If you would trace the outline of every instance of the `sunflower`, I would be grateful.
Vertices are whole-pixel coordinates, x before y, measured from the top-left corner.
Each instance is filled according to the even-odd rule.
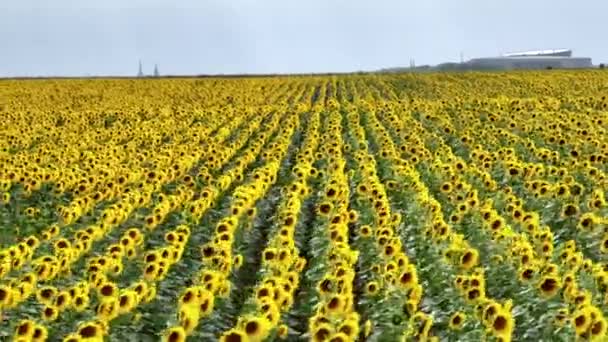
[[[119,297],[119,314],[125,314],[131,311],[137,303],[138,295],[135,291],[131,290],[125,290]]]
[[[574,251],[575,251],[577,247],[576,246],[576,241],[572,240],[568,240],[564,245],[564,250],[573,252]]]
[[[453,188],[453,184],[449,182],[444,182],[440,187],[440,191],[446,194],[451,192]]]
[[[494,317],[491,329],[494,335],[495,336],[505,338],[506,340],[510,340],[514,326],[514,322],[513,318],[510,313],[503,310],[499,310]]]
[[[477,288],[471,288],[466,291],[466,298],[468,301],[473,303],[479,300],[485,296],[483,289]]]
[[[449,235],[451,230],[450,226],[444,222],[442,222],[438,224],[433,226],[432,237],[438,241],[442,241],[448,238]]]
[[[591,324],[590,329],[591,337],[591,341],[601,341],[605,340],[606,336],[607,336],[608,324],[605,319],[606,318],[600,317],[602,318],[596,318],[596,320]]]
[[[371,296],[376,295],[378,292],[380,288],[379,285],[376,281],[370,281],[372,282],[368,282],[365,288],[367,294]]]
[[[364,182],[363,182],[359,184],[356,189],[357,194],[361,196],[367,196],[367,195],[370,190],[370,185]]]
[[[285,324],[281,324],[277,329],[277,338],[281,340],[285,340],[288,338],[289,334],[289,327]]]
[[[44,241],[48,241],[52,239],[52,237],[50,233],[48,231],[44,231],[41,235],[41,239]]]
[[[135,228],[129,228],[124,234],[123,236],[127,237],[127,236],[132,240],[130,241],[134,241],[136,245],[140,245],[143,240],[143,235],[139,229]]]
[[[97,310],[97,316],[100,320],[108,322],[112,320],[118,316],[120,308],[119,301],[117,298],[111,297],[112,298],[105,299],[98,305]]]
[[[88,307],[89,303],[89,297],[85,295],[78,295],[73,298],[72,303],[73,307],[76,312],[83,312]]]
[[[37,324],[39,325],[35,325],[32,335],[32,341],[36,342],[40,342],[47,341],[48,337],[48,332],[47,328],[42,325]]]
[[[349,223],[353,223],[353,224],[358,222],[359,217],[359,213],[355,210],[350,210],[348,214],[349,217],[348,220]]]
[[[194,304],[198,296],[197,295],[197,289],[195,288],[188,288],[182,295],[179,299],[179,305],[189,305]]]
[[[337,283],[337,279],[331,275],[327,275],[322,281],[318,282],[317,287],[317,291],[321,294],[327,294],[331,293],[334,289],[335,284]]]
[[[214,306],[214,302],[215,298],[212,293],[206,291],[207,295],[200,298],[199,301],[199,309],[201,316],[205,317],[209,315],[213,312]]]
[[[556,277],[552,275],[546,275],[541,278],[538,287],[543,297],[547,298],[552,297],[559,292],[560,288],[561,288],[561,284],[560,280]]]
[[[63,340],[63,342],[79,342],[84,341],[86,340],[76,333],[74,333],[67,335]]]
[[[37,299],[40,303],[48,305],[52,303],[54,299],[58,292],[56,288],[51,286],[45,286],[37,290],[36,295]]]
[[[600,243],[600,251],[604,254],[608,254],[608,234],[604,234]]]
[[[295,215],[291,214],[288,215],[287,214],[283,220],[283,227],[289,228],[293,228],[296,224],[297,219],[296,219]]]
[[[15,337],[18,338],[31,338],[33,334],[34,328],[36,325],[34,321],[30,320],[21,320],[17,325],[15,331]]]
[[[412,327],[415,327],[417,336],[424,340],[428,337],[433,324],[433,318],[429,315],[422,312],[416,312],[410,319]]]
[[[337,314],[341,313],[344,309],[346,304],[345,297],[341,295],[334,295],[330,297],[330,298],[325,304],[325,309],[326,309],[328,313]]]
[[[577,228],[584,231],[593,231],[599,222],[600,221],[598,217],[594,214],[590,212],[582,215],[580,217],[577,224]]]
[[[155,299],[157,291],[157,289],[155,284],[150,284],[147,289],[146,293],[142,299],[144,302],[148,303]]]
[[[180,324],[183,328],[187,335],[191,334],[198,324],[200,317],[200,313],[197,307],[193,306],[185,305],[180,307],[178,316]]]
[[[591,313],[588,306],[583,306],[572,313],[571,318],[573,324],[577,335],[581,336],[586,333],[592,322]]]
[[[61,253],[62,251],[66,251],[70,249],[71,247],[71,243],[66,239],[64,238],[60,238],[62,239],[58,239],[53,245],[56,252],[57,253]]]
[[[410,264],[407,268],[399,277],[399,284],[404,287],[407,288],[411,288],[416,284],[418,283],[418,279],[416,270],[415,266],[414,266]]]
[[[330,185],[325,188],[325,197],[329,199],[336,197],[339,193],[340,192],[339,188],[335,185]]]
[[[43,308],[42,313],[42,318],[46,321],[53,321],[57,319],[58,317],[59,311],[56,307],[47,305]]]
[[[532,280],[537,271],[534,267],[528,266],[527,266],[520,269],[518,277],[521,282],[528,282]]]
[[[540,253],[545,257],[548,258],[553,254],[554,248],[553,243],[550,241],[543,241],[540,249]]]
[[[106,281],[96,288],[98,288],[98,295],[103,299],[101,300],[110,299],[116,297],[118,294],[118,290],[117,286],[113,283],[109,281]]]
[[[29,217],[31,217],[35,216],[38,212],[37,208],[29,207],[25,209],[25,215]]]
[[[155,228],[158,223],[155,215],[148,215],[144,220],[145,224],[144,225],[147,229],[152,230]]]
[[[329,217],[329,214],[332,212],[333,206],[331,202],[321,202],[317,207],[317,212],[320,216]]]
[[[265,339],[268,335],[271,327],[271,323],[267,319],[259,317],[251,316],[241,318],[239,326],[245,333],[250,341],[261,341]]]
[[[321,323],[316,326],[312,331],[312,341],[317,342],[327,341],[329,338],[333,329],[329,324],[325,323]]]
[[[562,207],[561,216],[564,218],[572,217],[577,215],[579,212],[579,207],[574,204],[571,203],[567,204]]]
[[[474,307],[474,311],[477,318],[483,322],[487,327],[493,322],[493,318],[496,313],[500,308],[500,304],[497,302],[487,298],[483,298],[476,303]]]
[[[491,230],[496,232],[501,230],[505,225],[504,220],[502,217],[495,215],[497,216],[493,216],[490,221],[490,226]]]
[[[101,339],[104,333],[103,327],[97,322],[87,322],[80,325],[78,329],[78,334],[81,338],[89,340],[96,340]]]
[[[563,327],[567,324],[569,320],[568,315],[568,311],[566,308],[562,308],[557,311],[557,312],[554,319],[555,324],[559,327]]]
[[[332,335],[331,335],[328,341],[333,342],[346,342],[353,341],[352,337],[344,333],[340,332],[337,333]]]
[[[263,253],[262,256],[262,261],[265,263],[273,262],[276,259],[278,251],[276,248],[266,248]]]
[[[359,335],[359,326],[357,321],[352,319],[347,319],[339,326],[338,331],[338,332],[342,333],[347,336],[350,340],[356,340],[356,339]]]
[[[71,305],[72,301],[72,297],[69,293],[68,291],[60,291],[55,298],[54,305],[60,312]]]
[[[219,340],[221,342],[244,342],[249,341],[247,335],[244,331],[237,329],[231,329],[231,330],[224,332],[221,336]],[[182,341],[184,340],[180,340],[178,341]]]
[[[151,263],[147,263],[144,268],[144,276],[145,280],[150,282],[154,281],[158,279],[158,275],[159,271],[163,268],[157,263],[155,262]]]
[[[451,315],[449,322],[449,328],[452,330],[458,330],[462,329],[463,324],[464,326],[466,316],[463,313],[459,312],[455,312],[455,313]]]
[[[573,299],[573,303],[578,307],[588,305],[592,304],[591,303],[592,297],[591,293],[587,290],[579,291],[580,292],[576,295],[575,295]],[[574,288],[574,287],[575,286],[571,287]]]
[[[38,238],[34,236],[29,236],[25,241],[26,244],[33,250],[37,249],[40,244],[40,242]]]
[[[477,265],[479,257],[478,251],[475,249],[467,249],[463,254],[460,260],[460,266],[465,269],[470,269]]]
[[[280,315],[281,313],[279,307],[272,301],[268,300],[262,305],[261,306],[264,318],[269,321],[272,326],[276,326],[279,322],[281,317]]]
[[[460,213],[455,213],[451,215],[450,214],[449,220],[453,225],[457,224],[461,222],[462,222],[464,216]]]

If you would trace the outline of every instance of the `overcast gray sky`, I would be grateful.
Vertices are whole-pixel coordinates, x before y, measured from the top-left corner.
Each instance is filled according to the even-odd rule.
[[[496,55],[513,50],[557,48],[573,48],[575,55],[592,57],[595,64],[608,61],[608,1],[602,0],[375,0],[371,1],[293,0],[56,0],[3,0],[0,6],[0,76],[69,75],[132,75],[136,73],[138,60],[143,60],[145,73],[151,73],[156,62],[162,74],[231,73],[275,73],[372,70],[385,67],[409,65],[410,58],[415,58],[417,64],[434,64],[446,61],[459,61],[460,51],[467,58]]]

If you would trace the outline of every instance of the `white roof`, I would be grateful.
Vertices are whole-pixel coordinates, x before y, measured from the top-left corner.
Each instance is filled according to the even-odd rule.
[[[560,53],[566,53],[570,52],[571,54],[571,49],[551,49],[549,50],[537,50],[521,52],[508,53],[501,55],[504,57],[529,56],[550,55]]]

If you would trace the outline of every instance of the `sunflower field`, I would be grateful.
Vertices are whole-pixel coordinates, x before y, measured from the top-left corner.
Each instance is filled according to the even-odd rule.
[[[607,341],[608,317],[608,73],[600,71],[547,71],[498,73],[357,75],[179,79],[0,80],[0,341],[332,341]]]

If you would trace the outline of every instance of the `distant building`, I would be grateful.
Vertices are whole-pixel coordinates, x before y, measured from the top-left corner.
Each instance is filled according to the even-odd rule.
[[[504,54],[498,57],[474,58],[465,63],[466,69],[481,70],[503,70],[526,69],[566,69],[589,68],[593,67],[591,58],[583,57],[572,57],[572,50],[566,49],[560,49],[558,50],[545,50],[521,52]]]
[[[572,50],[568,49],[556,49],[552,50],[539,50],[520,52],[507,53],[502,55],[502,57],[527,57],[540,56],[547,57],[551,56],[556,57],[572,57]]]
[[[144,77],[144,72],[142,67],[141,66],[141,60],[139,60],[139,71],[137,73],[137,77]]]

